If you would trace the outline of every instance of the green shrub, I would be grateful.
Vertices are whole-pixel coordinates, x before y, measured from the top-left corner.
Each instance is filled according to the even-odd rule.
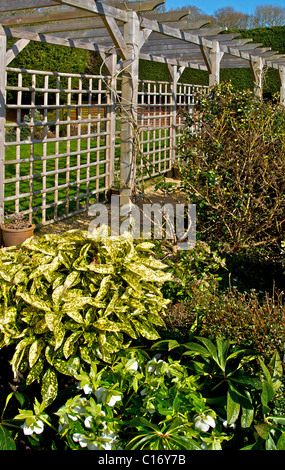
[[[168,265],[173,278],[171,281],[167,281],[162,287],[162,291],[165,297],[169,299],[173,302],[182,302],[192,297],[193,289],[197,289],[201,291],[211,291],[217,287],[220,279],[221,281],[220,272],[226,270],[225,264],[225,260],[220,257],[217,251],[211,250],[210,246],[206,243],[201,241],[197,241],[194,248],[190,250],[182,250],[165,261]]]
[[[11,362],[14,374],[21,372],[26,378],[27,386],[37,380],[41,385],[41,394],[46,403],[52,402],[57,396],[58,384],[57,374],[64,374],[73,377],[75,372],[89,364],[97,358],[110,362],[113,354],[122,349],[129,347],[134,339],[141,338],[152,340],[159,338],[156,327],[164,325],[162,314],[168,302],[159,291],[163,283],[172,277],[164,270],[167,266],[154,259],[150,252],[152,244],[146,242],[134,246],[132,239],[124,237],[113,238],[96,235],[92,236],[87,232],[71,231],[61,235],[45,235],[39,238],[34,237],[26,241],[18,248],[2,249],[0,253],[0,276],[1,280],[0,293],[0,347],[15,345],[15,352]]]
[[[168,330],[175,330],[185,335],[190,333],[193,328],[202,336],[209,338],[217,338],[228,339],[241,346],[250,347],[263,357],[268,359],[276,349],[283,357],[285,338],[285,311],[284,296],[282,292],[276,293],[271,297],[267,292],[262,300],[255,290],[242,293],[234,289],[223,292],[217,290],[213,292],[203,292],[193,288],[192,293],[192,298],[186,302],[169,306],[165,320]]]
[[[182,162],[182,186],[190,201],[197,206],[197,230],[203,240],[223,244],[225,248],[232,251],[244,247],[265,244],[279,243],[283,236],[285,201],[284,194],[285,172],[284,164],[285,140],[285,112],[283,107],[262,103],[250,92],[234,92],[231,83],[214,86],[209,96],[201,96],[194,116],[186,114],[188,121],[180,147]],[[192,131],[192,124],[196,130]]]

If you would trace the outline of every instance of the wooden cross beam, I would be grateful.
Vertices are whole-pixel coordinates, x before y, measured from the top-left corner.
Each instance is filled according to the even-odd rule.
[[[30,40],[26,39],[19,39],[6,53],[6,66],[8,66],[13,59],[29,44]]]

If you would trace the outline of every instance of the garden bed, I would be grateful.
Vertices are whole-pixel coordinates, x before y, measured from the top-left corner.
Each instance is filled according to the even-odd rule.
[[[184,203],[188,200],[197,205],[197,242],[192,250],[176,250],[172,240],[134,240],[129,236],[110,238],[87,231],[92,218],[86,213],[37,229],[36,236],[18,247],[1,250],[0,268],[2,305],[0,358],[4,365],[0,376],[2,416],[0,424],[2,448],[50,450],[171,450],[285,450],[284,348],[285,338],[284,255],[281,251],[283,221],[279,222],[281,204],[279,180],[270,179],[272,195],[279,204],[271,206],[271,215],[260,230],[259,191],[253,184],[251,196],[246,192],[248,173],[244,183],[244,191],[237,199],[232,172],[236,160],[228,161],[227,145],[234,143],[225,133],[223,145],[209,133],[211,153],[203,160],[205,152],[197,153],[187,132],[183,144],[188,163],[181,166],[182,180],[158,180],[141,190],[134,201],[141,208],[143,203]],[[219,102],[221,106],[232,106],[228,119],[222,122],[233,128],[232,118],[242,112],[256,113],[256,103],[241,95],[246,106],[238,107],[230,89],[230,99]],[[262,185],[262,195],[268,200],[264,186],[267,164],[257,155],[258,166],[252,164],[251,170],[259,172],[261,167],[263,177],[254,183]],[[282,151],[279,141],[283,136],[276,128],[272,134],[268,130],[265,146],[273,140],[270,151]],[[209,101],[213,108],[207,118],[212,123],[211,132],[219,125],[219,119],[210,120],[217,110],[214,99]],[[258,116],[271,111],[258,105]],[[244,138],[244,120],[242,115],[239,132]],[[276,121],[283,120],[283,111],[277,110]],[[236,142],[234,151],[243,153],[244,149]],[[227,157],[225,173],[222,162],[215,159]],[[220,168],[218,173],[213,170],[214,163]],[[201,143],[196,135],[198,149]]]

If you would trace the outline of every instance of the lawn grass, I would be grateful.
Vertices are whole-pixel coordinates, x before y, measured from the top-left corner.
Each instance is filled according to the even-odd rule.
[[[54,186],[61,187],[68,182],[68,186],[58,190],[57,199],[62,202],[67,196],[70,200],[86,193],[88,186],[86,179],[91,179],[90,190],[104,188],[105,183],[103,175],[96,184],[95,178],[105,174],[107,169],[105,143],[103,139],[98,140],[90,138],[89,148],[87,139],[69,141],[69,149],[67,141],[41,143],[29,143],[20,145],[20,165],[15,163],[17,149],[17,145],[7,145],[5,157],[6,162],[5,169],[5,198],[16,195],[16,182],[12,180],[16,177],[17,166],[19,168],[20,176],[25,178],[18,183],[20,196],[20,209],[24,211],[29,210],[29,195],[31,188],[33,193],[33,209],[41,208],[43,202],[47,205],[55,203]],[[5,204],[5,213],[15,212],[15,200],[7,200]],[[47,195],[42,194],[44,178],[46,181]],[[74,209],[77,201],[70,201],[70,212]],[[35,213],[35,220],[39,219],[40,214]],[[46,148],[45,153],[48,157],[44,157],[44,144]],[[33,175],[32,181],[29,175],[31,171]],[[91,164],[88,168],[88,159]]]
[[[108,164],[106,160],[106,137],[85,138],[80,136],[67,141],[63,140],[58,142],[50,141],[44,143],[40,141],[32,143],[27,141],[21,141],[20,145],[14,145],[12,141],[6,145],[5,160],[5,214],[13,213],[16,208],[16,190],[20,196],[19,203],[19,210],[28,211],[32,203],[33,213],[33,219],[36,224],[41,222],[42,214],[42,206],[46,207],[47,220],[75,211],[86,204],[86,194],[92,191],[104,191],[106,184],[105,176],[108,172]],[[138,156],[138,167],[143,163],[148,165],[138,171],[138,178],[147,178],[154,170],[165,171],[169,168],[169,129],[161,130],[155,130],[141,133],[141,140],[142,144],[141,151]],[[116,138],[115,149],[115,175],[119,174],[120,140]],[[96,202],[96,195],[90,195],[90,203]],[[20,163],[16,163],[17,151],[20,156]],[[16,182],[17,173],[23,180]],[[44,194],[44,182],[47,190]],[[160,159],[165,160],[159,165]]]

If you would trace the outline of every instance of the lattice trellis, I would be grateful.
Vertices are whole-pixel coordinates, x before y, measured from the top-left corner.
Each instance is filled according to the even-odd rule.
[[[138,96],[139,97],[138,114],[139,137],[140,143],[140,150],[137,163],[137,175],[138,179],[144,179],[150,176],[154,176],[169,169],[171,164],[171,150],[173,143],[172,139],[173,111],[171,83],[169,82],[140,81]]]
[[[82,205],[86,207],[97,199],[99,194],[107,190],[109,184],[110,166],[109,151],[111,146],[110,123],[110,105],[107,98],[106,77],[46,72],[8,68],[8,84],[6,88],[8,96],[7,115],[10,119],[6,124],[5,199],[6,210],[17,211],[22,210],[32,218],[40,211],[43,224],[47,221],[80,211]],[[10,82],[17,83],[9,86]]]
[[[277,69],[280,77],[280,102],[285,104],[285,56],[218,27],[205,25],[205,21],[192,21],[187,11],[158,12],[153,10],[162,2],[157,0],[134,1],[64,0],[1,0],[0,7],[0,222],[4,216],[4,209],[18,210],[22,205],[30,218],[40,210],[43,222],[77,212],[111,185],[119,164],[119,175],[124,187],[120,199],[121,204],[129,202],[134,190],[136,176],[146,177],[146,170],[141,170],[145,157],[153,174],[165,169],[174,161],[176,145],[182,123],[179,108],[192,107],[193,90],[189,86],[183,89],[179,82],[184,69],[191,68],[209,72],[209,87],[219,82],[221,68],[251,67],[255,95],[262,99],[262,79],[265,66]],[[7,97],[13,92],[17,102],[8,102],[8,114],[14,111],[17,115],[16,123],[6,122],[5,109],[6,66],[26,47],[30,40],[98,52],[108,68],[109,78],[43,73],[22,70],[17,72],[16,82],[8,83]],[[155,102],[142,100],[142,85],[139,81],[139,59],[165,64],[168,68],[172,85],[156,84]],[[118,111],[114,96],[119,97],[108,85],[108,79],[115,90],[121,73],[121,101],[129,104]],[[136,173],[134,166],[136,156],[137,133],[141,134]],[[7,51],[7,37],[15,37],[16,43]],[[140,111],[140,105],[145,105],[145,115],[139,115],[136,123],[136,110]],[[152,115],[158,108],[162,112],[158,117]],[[135,121],[130,119],[130,109]]]
[[[6,156],[4,166],[4,195],[5,213],[22,211],[38,223],[45,224],[85,210],[110,188],[119,173],[120,154],[121,88],[120,77],[117,81],[118,91],[112,94],[109,86],[111,77],[92,75],[57,73],[13,68],[9,67],[7,71],[6,138]],[[136,131],[137,147],[136,177],[137,181],[161,174],[171,168],[176,145],[183,119],[176,110],[183,109],[191,111],[194,104],[194,95],[197,88],[191,85],[178,83],[177,96],[173,95],[172,82],[139,81]]]

